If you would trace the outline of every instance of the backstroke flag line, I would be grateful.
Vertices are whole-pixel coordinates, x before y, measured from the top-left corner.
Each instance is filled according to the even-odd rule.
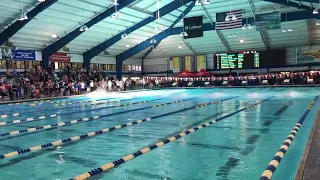
[[[219,13],[216,14],[216,30],[223,30],[230,29],[241,28],[242,26],[242,10],[233,10],[235,11],[231,11]],[[225,20],[228,15],[232,15],[233,14],[235,15],[237,19],[236,20],[232,20],[228,21]]]

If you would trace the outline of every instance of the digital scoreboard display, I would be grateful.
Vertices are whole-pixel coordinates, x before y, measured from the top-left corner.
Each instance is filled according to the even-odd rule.
[[[235,53],[226,53],[216,54],[214,58],[214,62],[216,69],[239,69],[246,68],[244,69],[257,68],[279,67],[285,65],[285,50],[269,50],[267,51],[250,51]]]
[[[253,68],[254,66],[254,62],[253,58],[255,57],[257,63],[255,67],[259,67],[259,53],[257,52],[251,52],[254,54],[250,54],[249,52],[247,53],[243,53],[217,54],[215,57],[215,62],[217,69],[234,69],[249,68]],[[252,65],[252,66],[250,65],[251,63]]]

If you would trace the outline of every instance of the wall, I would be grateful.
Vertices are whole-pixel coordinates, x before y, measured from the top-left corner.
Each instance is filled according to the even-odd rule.
[[[157,58],[155,59],[144,59],[144,64],[143,69],[144,67],[144,72],[154,72],[167,71],[167,58]]]

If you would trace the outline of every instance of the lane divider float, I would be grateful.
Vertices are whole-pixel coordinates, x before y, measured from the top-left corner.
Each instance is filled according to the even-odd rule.
[[[118,103],[125,101],[137,99],[142,99],[140,98],[134,98],[130,99],[125,99],[121,100],[107,101],[96,103],[91,103],[93,104],[87,103],[89,104],[80,103],[80,106],[95,106],[105,104]],[[7,114],[2,115],[0,116],[2,119],[10,117],[22,116],[21,115],[30,113],[35,112],[39,112],[39,108],[38,110],[30,111],[22,113],[15,113],[11,115]],[[57,109],[63,109],[66,107],[53,106]],[[62,103],[64,104],[60,106],[66,106],[65,102]],[[113,99],[115,98],[111,98],[109,99]],[[49,109],[45,109],[46,111]],[[78,106],[73,106],[76,107]],[[52,110],[54,110],[53,108]]]
[[[69,112],[68,113],[54,114],[46,116],[45,115],[37,117],[31,117],[19,120],[5,121],[7,122],[0,122],[0,127],[9,125],[13,125],[22,123],[26,123],[36,121],[49,119],[57,117],[58,115],[61,116],[71,115],[75,113],[83,113],[85,112],[96,111],[104,109],[108,109],[118,107],[128,106],[130,105],[141,104],[150,102],[154,101],[161,100],[163,99],[153,99],[155,100],[150,100],[137,102],[133,102],[125,104],[119,104],[115,106],[102,107],[100,108],[86,110]],[[0,136],[2,135],[1,133]],[[117,100],[116,102],[118,102]]]
[[[318,96],[314,98],[314,99],[303,114],[288,136],[275,155],[272,160],[267,167],[263,173],[260,177],[259,180],[270,180],[275,172],[281,161],[285,155],[289,148],[291,144],[302,125],[307,116],[314,105],[318,99],[320,95],[320,93]]]
[[[144,107],[130,110],[118,112],[113,113],[100,116],[95,116],[87,118],[77,119],[79,120],[73,120],[65,122],[61,122],[49,125],[39,126],[25,129],[8,132],[0,134],[0,137],[14,136],[19,135],[25,133],[32,133],[38,131],[52,129],[61,127],[66,126],[77,124],[83,122],[85,122],[100,119],[106,117],[122,114],[124,113],[136,111],[146,109],[154,107],[152,106],[147,106],[149,107]],[[193,97],[192,99],[180,100],[176,102],[181,102],[188,101],[194,99]],[[177,101],[174,102],[170,102],[165,104],[173,104]],[[28,120],[33,122],[33,118],[32,118]],[[149,102],[151,101],[150,99]]]
[[[43,144],[32,147],[19,150],[1,155],[0,154],[0,159],[3,159],[11,157],[30,152],[35,151],[43,150],[43,149],[51,147],[60,146],[67,143],[71,142],[75,142],[83,139],[87,139],[93,137],[97,135],[103,134],[119,129],[126,127],[131,126],[145,122],[150,121],[154,119],[166,116],[185,111],[193,109],[200,105],[198,105],[187,108],[184,108],[179,110],[151,117],[140,120],[130,122],[120,125],[119,125],[109,128],[102,129],[94,132],[91,132],[77,136],[72,137],[64,139],[60,139],[53,142]],[[212,102],[206,103],[207,105],[218,104],[224,101],[226,101],[237,97],[230,97],[232,98],[227,98],[225,99]],[[171,103],[173,104],[177,102],[176,101]],[[158,106],[156,107],[160,107],[162,106]],[[203,107],[205,106],[200,106]]]
[[[227,118],[242,111],[249,109],[258,105],[265,101],[269,100],[275,96],[268,98],[260,101],[254,104],[250,105],[235,112],[226,115],[214,120],[208,122],[180,133],[166,139],[162,141],[160,141],[150,146],[144,148],[136,152],[127,155],[117,160],[106,164],[90,171],[82,174],[73,178],[70,179],[72,180],[83,180],[110,170],[122,164],[126,163],[126,162],[151,151],[164,145],[174,141],[188,135],[193,133],[201,129],[209,126],[217,122]]]

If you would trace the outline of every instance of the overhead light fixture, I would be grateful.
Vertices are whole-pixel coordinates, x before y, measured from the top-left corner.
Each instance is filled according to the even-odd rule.
[[[320,21],[319,21],[315,24],[318,26],[320,26]]]
[[[182,47],[183,46],[179,45],[178,48],[181,49]]]
[[[248,29],[252,29],[253,28],[251,24],[248,24]]]
[[[127,48],[131,47],[129,46],[131,45],[126,45]]]
[[[248,29],[247,28],[247,24],[244,24],[242,28],[244,30]]]
[[[158,42],[154,39],[151,39],[150,42],[150,44],[156,44]]]
[[[285,32],[287,32],[287,29],[282,29],[283,34]]]
[[[122,17],[122,15],[118,12],[114,12],[116,13],[113,13],[111,17],[114,19],[121,19]]]
[[[313,14],[318,14],[318,12],[319,14],[318,9],[314,9],[313,12]]]
[[[58,37],[57,34],[53,33],[52,36],[52,38],[57,38]]]
[[[29,19],[28,18],[27,14],[22,10],[21,11],[21,15],[19,19],[17,20],[22,21]]]
[[[230,35],[232,34],[228,35],[229,38],[230,36],[230,38],[234,36]]]
[[[248,54],[251,52],[247,51],[247,55]]]
[[[201,4],[200,0],[196,0],[196,1],[195,5],[198,6],[202,5]]]
[[[181,32],[180,35],[180,37],[184,37],[188,36],[187,32]]]
[[[251,53],[254,53],[254,51],[251,51]]]
[[[290,28],[286,31],[290,32],[294,31]]]
[[[240,43],[243,43],[244,41],[244,39],[242,39],[241,38]]]
[[[82,31],[87,31],[89,29],[86,25],[82,25],[79,30],[79,31],[84,32]]]
[[[234,33],[233,36],[234,37],[238,36]]]
[[[123,39],[127,38],[128,35],[125,33],[124,32],[121,36],[121,39]]]
[[[38,2],[45,2],[45,0],[38,0]]]

